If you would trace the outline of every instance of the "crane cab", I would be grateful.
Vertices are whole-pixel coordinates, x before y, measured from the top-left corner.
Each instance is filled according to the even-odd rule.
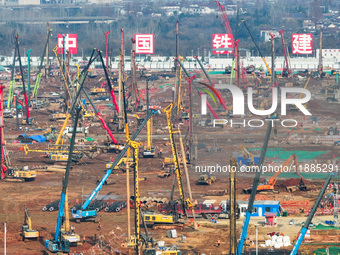
[[[151,146],[144,146],[143,151],[143,157],[146,158],[154,157],[155,155],[155,147]]]

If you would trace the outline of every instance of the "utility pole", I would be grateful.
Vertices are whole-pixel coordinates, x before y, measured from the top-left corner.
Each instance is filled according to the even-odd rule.
[[[271,51],[272,57],[272,69],[271,67],[272,73],[272,86],[275,86],[276,80],[275,82],[276,78],[275,65],[275,56],[274,41],[275,35],[271,33],[270,33],[272,44],[272,53]]]
[[[105,32],[104,34],[106,37],[106,66],[107,70],[109,70],[108,67],[108,55],[109,51],[108,53],[109,49],[108,50],[109,46],[108,48],[109,43],[108,38],[110,31]]]
[[[6,251],[7,253],[6,249],[6,245],[7,239],[6,241],[7,235],[7,231],[6,222],[2,223],[4,224],[4,255],[6,255]]]
[[[236,255],[237,247],[237,239],[236,234],[237,236],[236,227],[236,216],[237,212],[236,207],[236,178],[237,160],[231,156],[230,161],[231,170],[230,173],[230,255]],[[227,208],[227,203],[226,205],[226,210]]]
[[[49,38],[47,38],[46,51],[46,57],[45,72],[45,79],[49,74]],[[50,35],[51,30],[49,28],[49,24],[47,21],[47,37],[51,36]]]

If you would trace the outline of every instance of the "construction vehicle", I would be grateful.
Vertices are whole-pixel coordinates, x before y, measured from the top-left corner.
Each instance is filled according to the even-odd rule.
[[[146,218],[144,217],[141,211],[140,205],[139,182],[141,180],[139,177],[138,161],[139,153],[139,148],[142,144],[134,141],[128,140],[129,146],[133,148],[134,170],[134,188],[135,222],[135,235],[131,236],[130,240],[128,240],[128,247],[134,247],[136,251],[136,254],[142,254],[143,244],[147,248],[149,248],[149,242],[154,248],[154,240],[149,236],[145,221],[142,219]],[[141,219],[144,226],[145,231],[145,235],[140,232]],[[141,179],[144,180],[146,179]]]
[[[21,237],[22,235],[22,240],[24,241],[33,239],[38,240],[39,238],[39,231],[35,230],[32,229],[32,225],[31,218],[29,212],[27,208],[25,208],[25,216],[24,225],[22,226]]]
[[[245,21],[246,20],[241,20],[241,21],[245,26],[250,36],[262,59],[270,75],[272,76],[272,71],[264,57],[254,38],[247,25]]]
[[[281,36],[282,48],[284,53],[285,63],[286,66],[283,68],[282,77],[289,77],[290,74],[292,74],[292,69],[291,71],[289,67],[290,65],[289,52],[288,53],[287,47],[284,40],[283,34],[284,30],[283,29],[279,31],[279,32]]]
[[[61,228],[60,233],[61,242],[67,242],[67,240],[70,244],[70,247],[75,246],[80,246],[83,244],[79,235],[75,233],[74,229],[70,231],[71,227],[70,229],[69,213],[70,215],[68,197],[68,192],[66,189],[65,204],[65,209],[64,213],[65,217],[64,226],[65,227]]]
[[[130,162],[133,162],[133,158],[131,157],[122,157],[120,160],[113,169],[116,170],[120,168],[125,169],[127,164]],[[106,164],[106,168],[109,169],[111,168],[114,162],[110,162]],[[124,145],[123,147],[125,147]]]
[[[330,128],[325,132],[325,135],[339,135],[339,129],[336,127],[330,126],[332,127],[328,127]]]
[[[297,158],[296,154],[292,154],[284,163],[280,169],[280,170],[275,173],[270,179],[265,181],[264,183],[260,183],[257,187],[257,192],[267,191],[271,191],[277,193],[278,193],[278,190],[275,190],[275,187],[274,187],[277,180],[277,178],[282,171],[282,170],[287,171],[287,167],[290,170],[293,166],[298,167],[297,162]],[[244,188],[243,193],[248,194],[250,194],[252,191],[252,186],[251,188],[245,189]]]
[[[299,233],[290,255],[296,255],[302,243],[306,233],[318,208],[320,203],[329,184],[333,176],[335,176],[335,173],[329,173],[329,174],[318,196],[316,201],[313,206],[312,210],[310,212],[306,221],[302,227]]]
[[[100,149],[101,147],[102,152],[105,153],[109,152],[110,153],[118,153],[124,149],[124,144],[115,144],[111,142],[106,142],[105,141],[104,146],[99,146]],[[107,168],[109,168],[108,166]]]
[[[265,156],[267,150],[270,134],[271,134],[272,126],[271,124],[268,124],[267,130],[265,136],[264,143],[261,152],[259,163],[259,171],[256,171],[250,196],[243,226],[240,239],[237,247],[237,251],[236,254],[238,255],[242,255],[245,241],[247,238],[247,232],[249,225],[250,217],[253,211],[253,207],[257,191],[257,187],[259,182],[262,171],[262,166],[264,162]],[[236,232],[232,234],[236,235]]]
[[[92,88],[91,91],[92,96],[93,95],[97,95],[99,93],[106,93],[106,89],[104,88]]]
[[[174,186],[171,192],[169,205],[173,206],[175,209],[176,205],[181,203],[183,210],[183,218],[187,217],[187,210],[193,207],[194,207],[194,203],[188,198],[185,197],[183,184],[181,172],[180,168],[180,164],[177,150],[174,138],[174,133],[178,133],[172,130],[171,115],[174,102],[172,102],[163,110],[166,114],[168,127],[170,139],[171,149],[173,156],[175,168],[175,171],[179,192],[180,197],[178,201],[173,200],[173,196]]]
[[[66,119],[67,115],[68,114],[62,113],[53,113],[55,114],[51,114],[51,118],[49,119],[54,120],[59,120]]]
[[[153,118],[151,117],[149,121],[147,123],[147,145],[143,147],[143,157],[146,158],[154,157],[155,155],[155,147],[153,146],[151,146],[152,140],[152,134]]]
[[[16,41],[16,50],[18,55],[19,63],[20,70],[22,83],[23,87],[23,92],[25,101],[26,111],[26,119],[23,119],[22,124],[25,125],[31,125],[34,123],[34,119],[30,117],[29,105],[28,100],[26,89],[24,76],[23,71],[20,54],[19,43],[19,35],[18,33],[15,37]]]
[[[224,219],[229,219],[230,217],[230,200],[226,200],[222,202],[217,206],[213,205],[208,205],[200,203],[196,204],[193,209],[194,209],[195,217],[200,217],[205,218],[211,220],[213,215],[216,220],[217,218]],[[167,204],[162,204],[158,207],[159,213],[173,214],[177,215],[181,218],[183,213],[182,206],[178,204],[176,207],[176,213],[173,212],[171,207],[169,208]],[[170,218],[163,218],[165,219],[158,218],[158,222],[167,223],[171,223],[171,222]],[[238,204],[237,203],[236,214],[236,219],[240,218],[240,209]],[[189,209],[188,214],[189,218],[193,217],[192,213]]]
[[[59,211],[57,221],[57,222],[53,240],[45,240],[44,246],[48,250],[52,252],[70,252],[70,242],[64,234],[65,238],[61,238],[61,229],[62,221],[64,214],[64,209],[65,203],[68,203],[67,198],[67,192],[69,176],[71,168],[72,156],[74,148],[76,135],[76,130],[80,114],[81,108],[77,108],[74,122],[74,126],[72,135],[67,163],[62,188],[59,207]],[[67,210],[66,214],[69,212]]]
[[[258,157],[254,157],[254,155],[242,144],[240,145],[242,152],[242,156],[245,161],[246,159],[246,164],[247,166],[258,165],[258,161],[259,159]]]
[[[212,174],[204,174],[203,176],[202,174],[196,182],[197,185],[210,185],[215,182],[216,182],[216,177],[211,175]]]
[[[57,128],[53,126],[52,126],[42,134],[44,135],[42,136],[45,136],[47,140],[51,141],[55,141],[57,137],[56,136],[57,132]]]
[[[12,178],[21,182],[30,181],[34,181],[36,177],[36,170],[32,170],[25,166],[18,170],[19,169],[8,168],[8,175],[5,180],[6,181],[10,181]]]
[[[301,174],[300,175],[297,171],[296,173],[301,177],[299,184],[298,185],[290,186],[286,186],[284,187],[286,191],[291,193],[292,192],[296,191],[297,190],[305,191],[307,190],[307,186],[304,179]]]
[[[71,214],[72,218],[76,219],[77,222],[80,222],[82,220],[95,220],[97,216],[97,211],[95,210],[88,210],[88,207],[91,202],[96,195],[101,189],[104,184],[107,180],[110,175],[121,160],[123,158],[129,147],[128,144],[125,144],[123,149],[114,161],[111,166],[106,172],[105,174],[100,181],[86,201],[82,205],[81,209],[77,210],[72,209]],[[134,141],[148,121],[155,112],[151,111],[144,121],[131,138],[131,141]]]

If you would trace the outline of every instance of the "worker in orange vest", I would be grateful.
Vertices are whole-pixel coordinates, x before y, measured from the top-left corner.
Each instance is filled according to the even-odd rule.
[[[218,239],[216,243],[217,247],[220,247],[220,239]]]

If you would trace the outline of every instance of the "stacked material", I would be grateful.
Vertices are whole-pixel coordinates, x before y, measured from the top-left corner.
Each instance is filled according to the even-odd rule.
[[[289,236],[279,236],[275,235],[271,237],[271,239],[265,241],[265,246],[269,247],[280,248],[290,246],[291,244]],[[268,237],[270,237],[269,235]]]

